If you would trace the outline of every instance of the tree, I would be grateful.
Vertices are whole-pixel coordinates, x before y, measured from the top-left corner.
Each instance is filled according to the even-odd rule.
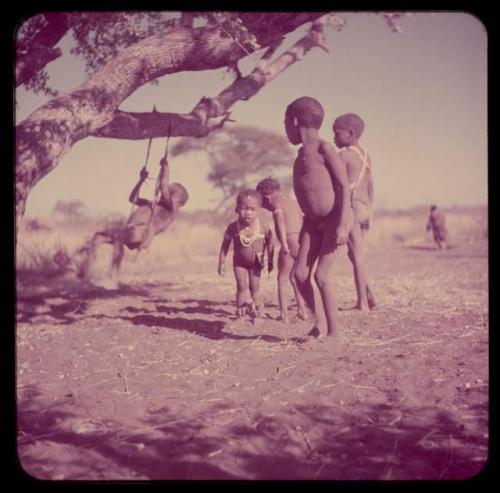
[[[55,205],[53,209],[52,214],[61,216],[66,222],[76,223],[80,221],[84,218],[85,214],[85,204],[81,201],[58,201]]]
[[[53,170],[75,143],[90,136],[120,139],[141,139],[166,136],[186,136],[203,137],[222,127],[230,117],[230,108],[237,102],[249,99],[292,64],[298,61],[313,47],[324,47],[324,32],[326,24],[343,25],[336,17],[320,12],[247,12],[243,13],[171,12],[58,12],[39,14],[25,21],[16,34],[15,85],[53,95],[52,99],[16,125],[16,228],[23,216],[28,195],[40,179]],[[235,80],[216,96],[202,98],[188,114],[122,112],[119,105],[139,88],[163,76],[181,71],[201,71],[223,67],[230,69],[235,75]],[[75,90],[60,95],[49,86],[45,66],[62,54],[56,45],[65,35],[72,35],[76,43],[72,53],[86,61],[87,77]],[[274,59],[275,52],[288,34],[306,23],[311,23],[309,31],[291,47]],[[257,50],[264,50],[253,70],[244,77],[238,69],[238,61]]]
[[[211,170],[206,179],[222,192],[223,198],[216,207],[217,211],[226,212],[227,207],[234,209],[234,204],[227,205],[230,199],[233,199],[240,189],[248,187],[254,187],[259,180],[269,175],[275,176],[280,169],[291,169],[294,158],[294,152],[284,137],[271,131],[251,126],[240,125],[217,130],[203,138],[185,137],[178,140],[171,150],[173,156],[195,151],[202,151],[207,153]]]

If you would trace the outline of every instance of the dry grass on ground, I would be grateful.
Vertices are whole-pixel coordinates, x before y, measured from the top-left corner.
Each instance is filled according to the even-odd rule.
[[[40,479],[114,480],[159,479],[459,479],[475,476],[485,464],[488,454],[488,272],[485,210],[483,214],[447,213],[453,248],[435,253],[421,222],[402,215],[379,214],[371,241],[369,267],[380,308],[369,314],[341,311],[338,339],[304,341],[309,325],[303,321],[277,322],[276,274],[261,281],[266,305],[266,318],[256,323],[234,319],[234,281],[230,274],[221,280],[216,274],[217,254],[223,228],[179,221],[134,262],[130,254],[125,258],[121,289],[110,292],[62,275],[49,259],[54,250],[63,244],[70,252],[93,231],[69,226],[21,233],[18,246],[17,339],[18,455],[26,472]],[[341,307],[350,306],[355,298],[351,267],[345,257],[338,267],[336,279]]]

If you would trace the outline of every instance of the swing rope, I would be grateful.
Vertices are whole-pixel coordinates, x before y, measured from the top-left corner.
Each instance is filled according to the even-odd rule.
[[[142,248],[141,249],[142,244],[148,233],[154,213],[160,197],[161,191],[161,176],[162,178],[161,166],[156,180],[154,198],[152,204],[150,217],[149,217],[141,244],[138,249],[135,257],[134,262],[136,261]],[[171,131],[171,119],[169,123],[165,149],[164,154],[164,159],[167,160],[168,156],[168,152],[169,142]],[[149,154],[149,144],[148,146],[148,153],[147,158]]]

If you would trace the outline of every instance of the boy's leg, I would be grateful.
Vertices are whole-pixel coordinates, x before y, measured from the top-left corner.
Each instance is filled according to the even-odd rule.
[[[280,310],[280,315],[279,320],[289,323],[288,314],[288,285],[294,261],[293,257],[289,254],[285,254],[280,250],[278,258],[278,294]]]
[[[298,288],[295,276],[295,262],[290,273],[290,280],[293,290],[297,305],[297,318],[303,320],[307,320],[308,318],[305,305],[304,299],[301,294]]]
[[[254,308],[255,308],[257,318],[258,317],[263,317],[263,304],[260,295],[260,286],[261,268],[260,264],[248,270],[249,280],[249,284],[250,292]],[[252,314],[253,317],[256,314]]]
[[[117,282],[118,278],[119,270],[123,259],[124,253],[124,246],[123,242],[121,238],[116,238],[113,242],[113,249],[112,260],[110,270],[110,277],[113,282]]]
[[[311,280],[313,267],[319,253],[321,237],[307,218],[304,222],[299,238],[300,245],[299,250],[295,264],[294,271],[297,288],[302,296],[307,307],[315,315],[314,291]]]
[[[374,309],[375,308],[377,304],[373,293],[370,287],[368,277],[366,266],[366,262],[365,264],[366,280],[366,293],[367,297],[368,305],[370,309]],[[363,248],[365,252],[366,250],[366,233],[368,232],[368,228],[362,227],[361,228],[361,233]]]
[[[348,242],[348,256],[351,261],[353,268],[357,297],[356,309],[357,308],[364,311],[369,311],[369,305],[367,297],[367,280],[366,271],[364,263],[363,240],[359,223],[355,223],[349,235]]]
[[[327,325],[327,336],[336,336],[338,331],[338,306],[334,280],[334,268],[337,263],[341,253],[341,249],[336,244],[336,229],[339,217],[331,216],[328,221],[322,236],[318,265],[315,274],[315,280],[319,288]]]
[[[236,296],[237,316],[244,316],[247,302],[249,297],[248,282],[248,271],[246,268],[233,264],[233,268],[237,285]]]

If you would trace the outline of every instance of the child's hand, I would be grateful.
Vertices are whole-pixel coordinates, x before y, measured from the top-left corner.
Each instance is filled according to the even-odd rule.
[[[338,245],[342,245],[346,244],[348,239],[349,231],[346,225],[340,224],[337,229],[336,232],[336,244]]]
[[[270,273],[271,273],[273,269],[273,262],[271,259],[268,263],[268,269],[267,269],[269,274]]]
[[[225,274],[225,265],[223,264],[219,264],[218,269],[218,273],[220,276],[224,276]]]
[[[147,175],[149,174],[145,166],[140,170],[140,177],[143,181],[144,180],[149,176]]]
[[[283,244],[281,250],[284,253],[282,254],[288,255],[290,252],[288,244]]]

